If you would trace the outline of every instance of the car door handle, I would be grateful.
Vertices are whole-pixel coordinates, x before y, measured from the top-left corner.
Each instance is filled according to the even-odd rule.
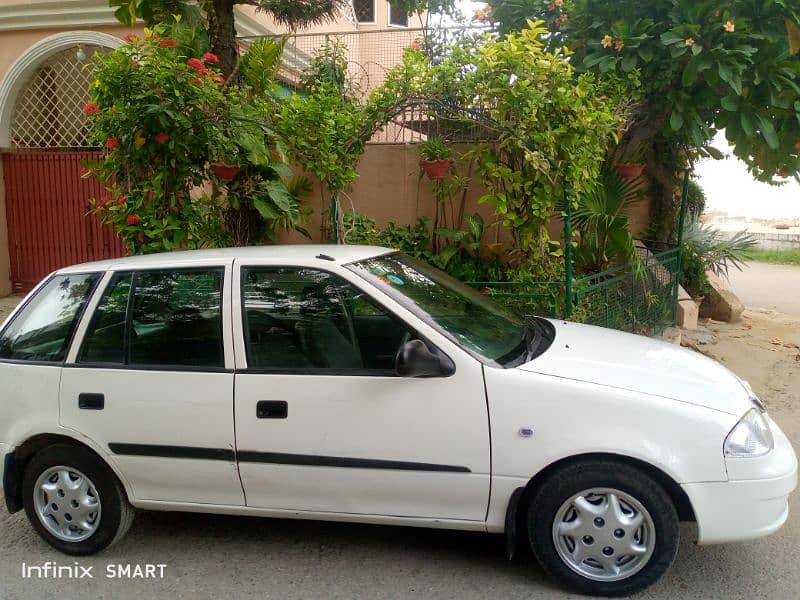
[[[258,401],[256,405],[256,416],[260,419],[285,419],[288,415],[288,403],[285,401]]]
[[[80,393],[78,397],[78,403],[79,409],[94,410],[104,410],[104,394],[94,393]]]

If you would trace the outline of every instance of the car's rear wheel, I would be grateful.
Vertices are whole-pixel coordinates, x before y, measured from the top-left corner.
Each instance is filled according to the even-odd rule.
[[[78,555],[95,554],[122,538],[132,523],[134,512],[121,485],[112,472],[89,450],[76,446],[58,444],[43,449],[32,458],[26,467],[23,479],[23,499],[27,517],[38,534],[50,545],[67,554]]]
[[[528,515],[529,537],[534,554],[547,572],[580,593],[609,596],[629,595],[644,589],[661,577],[674,560],[679,542],[679,523],[675,507],[662,486],[643,471],[623,463],[612,461],[592,461],[571,464],[553,473],[538,487],[531,500]]]

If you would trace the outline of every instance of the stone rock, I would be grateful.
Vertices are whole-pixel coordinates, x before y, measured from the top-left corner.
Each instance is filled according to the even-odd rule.
[[[706,295],[700,307],[700,317],[705,318],[709,318],[719,321],[732,323],[741,320],[741,316],[745,308],[743,304],[733,292],[727,289],[720,289],[712,283],[709,291]]]

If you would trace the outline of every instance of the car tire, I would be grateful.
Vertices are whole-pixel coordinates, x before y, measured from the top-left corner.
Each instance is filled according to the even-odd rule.
[[[135,511],[128,501],[124,488],[110,469],[91,450],[73,445],[59,444],[44,448],[29,461],[24,471],[22,492],[25,511],[32,526],[47,543],[64,553],[71,555],[90,555],[101,551],[122,539],[132,524]]]
[[[533,493],[528,509],[528,532],[532,551],[545,572],[580,594],[614,597],[631,595],[646,588],[656,581],[669,569],[676,555],[679,542],[679,520],[674,504],[662,486],[645,472],[622,462],[597,460],[571,464],[550,474]]]

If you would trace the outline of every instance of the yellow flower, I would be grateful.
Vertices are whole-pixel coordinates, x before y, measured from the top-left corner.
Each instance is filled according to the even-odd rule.
[[[611,35],[607,35],[602,39],[601,44],[604,48],[607,48],[611,46],[613,42]]]
[[[690,37],[691,38],[687,38],[685,41],[686,46],[692,46],[695,44],[695,40],[694,39]]]
[[[624,42],[621,40],[617,40],[614,44],[615,49],[618,51],[622,50],[624,46]]]
[[[732,21],[728,20],[723,26],[726,32],[734,32],[735,30],[735,23]]]

